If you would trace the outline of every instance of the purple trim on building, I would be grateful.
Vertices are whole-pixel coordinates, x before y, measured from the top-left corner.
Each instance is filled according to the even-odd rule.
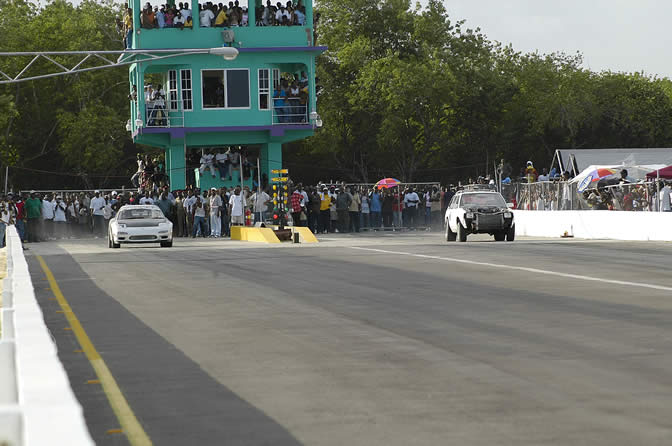
[[[275,52],[298,51],[319,52],[323,52],[327,50],[327,46],[298,46],[294,47],[260,47],[242,48],[238,48],[239,53],[252,52]]]
[[[246,132],[255,131],[269,131],[271,136],[277,137],[284,136],[286,130],[312,130],[313,126],[309,124],[289,124],[285,125],[249,126],[208,127],[197,127],[175,128],[151,127],[142,129],[142,134],[163,134],[170,133],[172,139],[181,139],[185,137],[187,133],[223,132],[231,132],[242,131]],[[136,131],[133,135],[134,139],[138,135]]]

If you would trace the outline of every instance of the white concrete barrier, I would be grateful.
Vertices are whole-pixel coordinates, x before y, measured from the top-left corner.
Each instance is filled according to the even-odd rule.
[[[0,445],[14,446],[18,446],[22,444],[22,417],[16,406],[4,406],[0,405]]]
[[[642,241],[672,241],[672,213],[644,212],[609,211],[536,211],[514,210],[514,216],[517,235],[527,236],[560,237],[566,233],[578,238],[593,239],[604,239]]]
[[[3,294],[2,325],[2,339],[0,346],[0,445],[4,441],[11,446],[31,446],[54,445],[90,446],[94,445],[85,423],[81,406],[75,397],[64,368],[58,357],[58,352],[44,321],[41,309],[36,299],[27,264],[18,235],[14,227],[8,227],[7,234],[8,275],[4,283],[10,295]],[[6,319],[11,321],[5,326]]]

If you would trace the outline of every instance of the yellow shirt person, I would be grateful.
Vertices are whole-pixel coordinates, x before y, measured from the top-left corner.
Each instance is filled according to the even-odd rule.
[[[215,26],[223,26],[227,24],[227,16],[223,8],[218,14],[215,21]]]
[[[331,198],[327,192],[323,192],[321,199],[320,210],[323,211],[329,210],[331,205]]]

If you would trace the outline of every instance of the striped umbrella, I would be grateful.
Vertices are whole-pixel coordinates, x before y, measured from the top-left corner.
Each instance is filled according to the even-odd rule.
[[[390,188],[398,186],[398,185],[402,182],[394,178],[384,178],[377,182],[375,186],[377,189]]]

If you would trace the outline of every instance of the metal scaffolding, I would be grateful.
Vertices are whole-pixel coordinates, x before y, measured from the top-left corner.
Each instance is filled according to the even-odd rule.
[[[209,54],[223,57],[228,60],[234,59],[238,54],[238,49],[231,47],[221,47],[217,48],[189,49],[114,50],[98,51],[55,51],[33,52],[0,52],[0,58],[11,57],[33,57],[14,77],[0,70],[0,84],[8,84],[81,73],[96,70],[126,66],[131,64],[177,57],[185,55],[202,54]],[[30,67],[40,60],[44,60],[48,62],[51,69],[59,71],[39,75],[25,76]],[[77,56],[78,62],[70,68],[53,59],[60,56]],[[83,67],[87,63],[97,63],[96,66]],[[117,55],[116,61],[112,59]]]

